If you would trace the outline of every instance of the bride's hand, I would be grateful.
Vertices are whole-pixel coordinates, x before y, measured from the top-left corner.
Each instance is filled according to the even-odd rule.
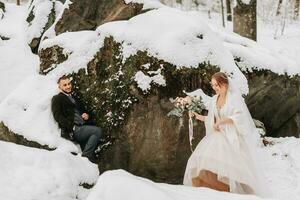
[[[213,126],[214,130],[220,132],[220,129],[218,121],[217,124],[216,122]]]
[[[199,114],[195,112],[191,112],[191,117],[195,117],[196,119],[201,121],[205,121],[205,116]]]

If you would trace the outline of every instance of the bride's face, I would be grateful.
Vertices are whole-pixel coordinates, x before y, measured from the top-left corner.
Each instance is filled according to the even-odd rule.
[[[213,78],[211,80],[211,85],[213,89],[216,93],[217,94],[221,94],[226,93],[227,89],[228,88],[224,85],[217,84],[219,83]]]

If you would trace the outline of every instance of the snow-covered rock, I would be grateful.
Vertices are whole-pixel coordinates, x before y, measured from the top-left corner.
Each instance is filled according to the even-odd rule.
[[[60,132],[52,116],[51,109],[51,98],[58,92],[58,88],[56,86],[56,80],[54,80],[49,77],[44,77],[40,75],[31,75],[17,87],[14,92],[7,96],[0,104],[0,119],[10,130],[16,134],[21,135],[27,140],[37,142],[42,145],[46,145],[50,148],[62,148],[68,152],[78,152],[78,148],[71,142],[64,139],[60,136]]]
[[[34,53],[37,53],[41,38],[44,33],[54,22],[56,18],[56,8],[60,6],[59,5],[63,4],[59,1],[53,0],[34,0],[30,2],[28,10],[28,15],[26,21],[28,22],[27,41],[31,48]]]

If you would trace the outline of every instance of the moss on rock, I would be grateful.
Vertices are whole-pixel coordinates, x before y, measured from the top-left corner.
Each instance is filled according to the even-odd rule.
[[[10,142],[17,144],[26,146],[31,147],[43,149],[50,150],[55,150],[46,145],[42,145],[36,142],[28,140],[21,135],[19,135],[13,132],[7,127],[5,125],[3,122],[0,122],[0,140]]]
[[[57,45],[54,45],[54,46],[44,49],[43,50],[39,52],[40,62],[41,60],[40,67],[40,74],[46,74],[52,70],[56,68],[57,65],[67,60],[68,59],[68,55],[65,55],[63,52],[63,48]]]
[[[201,87],[207,94],[212,94],[212,90],[209,83],[210,81],[209,77],[219,69],[207,63],[199,64],[199,68],[183,68],[179,69],[175,66],[164,61],[148,55],[147,52],[138,51],[136,55],[133,55],[123,61],[122,49],[121,44],[115,42],[112,37],[105,39],[104,45],[89,63],[86,71],[81,69],[78,73],[73,75],[75,88],[82,96],[85,103],[90,107],[89,109],[93,114],[98,124],[111,134],[116,134],[120,129],[126,120],[133,104],[138,102],[140,98],[145,98],[156,95],[162,98],[170,98],[184,95],[183,91],[191,91]],[[139,88],[133,78],[138,71],[142,71],[150,76],[148,72],[157,70],[161,68],[161,73],[166,81],[166,86],[152,84],[151,90],[145,93]],[[150,64],[148,69],[143,68],[143,64]]]

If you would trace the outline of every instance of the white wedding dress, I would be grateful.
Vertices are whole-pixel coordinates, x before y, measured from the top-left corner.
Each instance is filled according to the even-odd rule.
[[[223,107],[219,111],[216,105],[217,95],[214,96],[209,107],[209,113],[205,120],[206,135],[200,142],[188,160],[184,177],[184,185],[192,186],[194,178],[200,177],[206,171],[211,172],[215,175],[217,180],[228,187],[228,191],[241,194],[255,194],[260,196],[269,197],[270,195],[262,176],[253,158],[255,153],[249,149],[252,148],[256,148],[254,143],[256,131],[254,124],[243,98],[240,96],[228,90],[226,97],[226,101]],[[220,125],[220,132],[216,132],[213,128],[214,121],[219,118],[225,118],[223,117],[231,118],[234,123],[232,124],[228,124]]]

